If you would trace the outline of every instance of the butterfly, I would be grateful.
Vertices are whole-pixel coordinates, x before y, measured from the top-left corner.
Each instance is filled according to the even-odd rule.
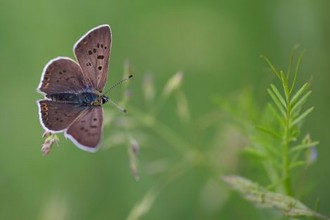
[[[101,25],[94,28],[89,31],[77,41],[73,48],[74,53],[77,61],[67,57],[58,57],[49,61],[44,68],[37,91],[45,96],[43,99],[37,101],[40,122],[45,131],[53,133],[64,132],[64,136],[69,139],[79,148],[86,151],[93,152],[97,151],[100,143],[102,134],[103,114],[102,104],[108,102],[109,98],[103,94],[103,90],[107,81],[109,60],[111,49],[112,37],[111,30],[109,25]]]

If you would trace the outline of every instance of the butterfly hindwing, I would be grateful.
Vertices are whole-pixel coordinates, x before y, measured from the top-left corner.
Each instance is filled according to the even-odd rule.
[[[46,100],[40,100],[38,101],[39,113],[40,121],[46,131],[47,130],[56,133],[56,132],[60,132],[66,130],[73,121],[77,119],[79,115],[83,112],[85,108],[80,107],[80,106],[68,103],[54,102],[56,101]]]
[[[87,151],[92,151],[90,152],[96,151],[101,139],[102,134],[103,112],[103,108],[99,106],[95,107],[89,109],[78,117],[69,127],[65,133],[65,136],[70,139],[80,148]]]

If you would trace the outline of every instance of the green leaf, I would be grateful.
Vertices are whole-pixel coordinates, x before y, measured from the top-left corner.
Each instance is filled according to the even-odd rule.
[[[286,107],[285,102],[282,96],[279,96],[282,98],[278,98],[277,94],[276,96],[273,90],[267,89],[268,92],[276,106],[283,116],[286,117],[286,113],[285,108]],[[282,101],[284,101],[284,106],[282,102]]]
[[[303,120],[307,115],[313,111],[314,107],[311,107],[304,112],[297,118],[291,123],[290,127],[293,127],[294,126]]]
[[[273,131],[268,128],[261,126],[256,126],[257,129],[271,136],[276,139],[281,139],[280,133],[279,135],[276,131]]]
[[[283,71],[280,71],[280,75],[282,80],[282,86],[284,91],[285,99],[286,97],[286,102],[289,103],[290,92],[289,89],[289,80],[288,78]]]
[[[299,108],[301,108],[305,102],[306,102],[308,97],[309,97],[312,92],[310,91],[308,91],[305,95],[294,104],[291,109],[290,113],[294,114],[296,110],[297,111],[298,110],[299,112]]]
[[[292,69],[292,64],[294,63],[293,59],[294,61],[294,55],[295,55],[297,50],[299,47],[299,45],[295,45],[292,50],[290,55],[290,59],[287,71],[287,75],[289,79]]]
[[[273,65],[268,58],[262,55],[261,54],[261,58],[263,58],[267,63],[271,69],[274,74],[280,79],[280,76],[278,72],[274,66]]]
[[[290,153],[294,153],[292,152],[304,150],[309,148],[314,147],[320,143],[318,141],[314,141],[314,142],[307,143],[303,143],[295,146],[291,148]]]
[[[297,101],[304,93],[309,87],[309,83],[305,83],[293,96],[290,101],[291,104],[292,102],[293,106]]]
[[[301,62],[305,52],[305,51],[306,50],[302,51],[298,58],[294,74],[294,76],[290,91],[291,92],[294,88],[296,81],[297,76],[300,65],[301,67]]]
[[[270,85],[272,90],[278,99],[285,109],[287,109],[287,105],[286,102],[281,94],[278,90],[276,86],[272,84]]]

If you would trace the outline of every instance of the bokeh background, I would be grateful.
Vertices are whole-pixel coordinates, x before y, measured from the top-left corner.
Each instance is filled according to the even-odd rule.
[[[127,106],[131,120],[142,115],[134,113],[134,109],[141,109],[147,114],[148,106],[144,105],[143,90],[143,77],[146,72],[153,74],[156,92],[160,93],[167,80],[178,71],[182,71],[184,75],[182,90],[188,101],[192,121],[199,120],[209,113],[221,111],[214,101],[218,97],[224,99],[246,87],[252,88],[258,103],[262,106],[267,102],[266,88],[274,79],[260,55],[265,54],[279,68],[286,69],[290,52],[294,44],[300,44],[302,49],[306,49],[301,72],[299,76],[301,81],[312,79],[312,95],[308,104],[315,106],[315,110],[305,123],[304,131],[309,132],[315,140],[320,140],[318,161],[307,172],[305,181],[298,186],[306,190],[302,200],[311,207],[315,207],[316,200],[320,200],[319,211],[330,217],[330,159],[329,111],[330,105],[330,13],[330,2],[326,0],[234,1],[209,1],[185,0],[155,1],[148,0],[134,1],[97,0],[93,1],[61,0],[54,1],[42,0],[18,1],[0,0],[0,94],[1,98],[0,119],[0,219],[126,219],[147,193],[151,189],[166,179],[163,174],[171,167],[169,163],[178,163],[185,155],[167,146],[168,142],[154,134],[150,128],[135,131],[135,138],[140,143],[139,164],[140,180],[136,181],[131,173],[127,144],[102,150],[95,154],[86,153],[78,149],[70,142],[62,138],[59,145],[47,157],[43,157],[40,151],[43,140],[37,112],[36,100],[43,98],[36,91],[44,65],[51,59],[57,56],[73,57],[72,48],[77,39],[93,27],[105,23],[110,24],[113,34],[113,41],[109,81],[110,85],[123,78],[123,64],[128,58],[133,66],[135,78],[126,85],[132,94]],[[191,168],[150,196],[155,198],[140,219],[261,219],[267,215],[231,192],[225,184],[214,186],[209,179],[209,174],[204,168]],[[189,129],[201,150],[222,137],[214,128],[204,129],[201,123],[190,123]],[[158,119],[174,132],[183,132],[175,114],[175,101],[163,105]],[[219,177],[223,169],[239,175],[244,164],[229,168],[227,152],[219,150]],[[116,88],[110,95],[115,101],[121,99],[122,89]],[[150,171],[153,166],[160,166],[159,171]],[[110,104],[104,107],[115,109]],[[117,128],[107,129],[114,132]],[[222,158],[228,162],[222,164]]]

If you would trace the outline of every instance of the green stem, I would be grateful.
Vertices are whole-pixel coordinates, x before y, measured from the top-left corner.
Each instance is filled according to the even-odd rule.
[[[283,168],[282,172],[284,183],[284,188],[286,195],[292,195],[292,187],[290,171],[290,160],[289,156],[290,144],[290,133],[292,116],[291,115],[291,108],[290,101],[291,99],[290,94],[291,96],[290,91],[289,91],[284,88],[288,88],[288,84],[289,80],[287,78],[286,82],[282,81],[283,84],[286,84],[283,89],[286,94],[286,103],[287,107],[286,112],[286,121],[284,129],[283,142]]]
[[[286,123],[286,124],[283,147],[284,148],[283,155],[283,173],[284,185],[285,193],[288,195],[292,195],[292,191],[291,178],[289,167],[289,129],[289,123]]]

